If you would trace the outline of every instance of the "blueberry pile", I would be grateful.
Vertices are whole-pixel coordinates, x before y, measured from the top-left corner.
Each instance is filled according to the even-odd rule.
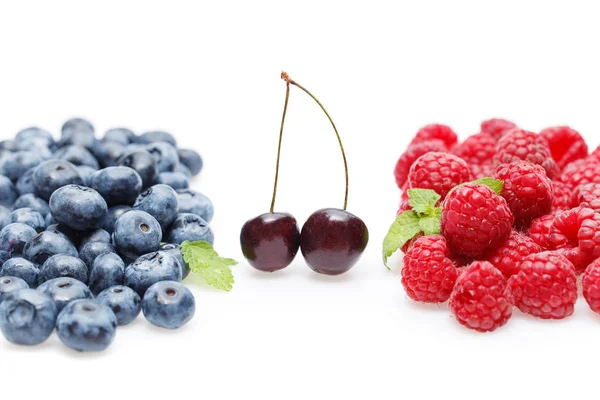
[[[207,197],[188,188],[190,179],[201,171],[203,164],[198,152],[177,148],[175,138],[167,132],[153,131],[138,135],[125,128],[110,129],[102,139],[96,139],[93,125],[83,119],[71,119],[63,125],[60,141],[56,141],[49,132],[35,127],[21,130],[14,139],[0,142],[0,304],[0,330],[9,342],[24,345],[36,345],[46,340],[55,329],[63,344],[80,351],[101,351],[113,341],[116,327],[129,324],[142,312],[150,324],[169,329],[176,329],[187,323],[195,313],[195,301],[191,292],[179,282],[190,274],[190,267],[184,260],[180,248],[182,241],[204,241],[212,244],[215,238],[209,225],[214,213],[213,205]]]

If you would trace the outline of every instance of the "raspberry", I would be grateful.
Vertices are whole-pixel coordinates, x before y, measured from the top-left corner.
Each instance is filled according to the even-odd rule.
[[[447,150],[452,149],[457,143],[458,139],[456,133],[449,127],[445,125],[439,124],[431,124],[426,126],[425,126],[419,130],[411,142],[409,146],[412,145],[433,140],[441,140],[444,144]]]
[[[548,143],[552,156],[559,168],[562,169],[576,160],[586,158],[588,155],[588,146],[580,133],[567,126],[561,126],[544,129],[538,134],[542,137],[545,138]]]
[[[597,212],[600,212],[600,183],[590,183],[579,186],[573,191],[572,200],[573,205],[581,207],[590,208]]]
[[[572,188],[576,188],[578,186],[589,183],[600,183],[600,161],[592,157],[586,159],[578,160],[568,165],[563,172],[560,180]]]
[[[464,142],[453,149],[452,153],[463,159],[469,164],[483,165],[490,164],[493,157],[496,151],[496,140],[486,133],[480,133],[469,137]]]
[[[474,179],[478,179],[486,177],[490,177],[493,174],[494,168],[491,164],[489,165],[481,165],[471,164],[470,166],[471,174],[473,178]]]
[[[402,283],[409,297],[416,301],[434,303],[439,303],[447,301],[451,293],[458,275],[458,270],[453,264],[451,258],[451,254],[447,246],[446,240],[441,235],[434,235],[419,237],[406,254],[404,258],[404,266],[402,270]]]
[[[532,220],[550,212],[552,208],[553,196],[553,186],[544,169],[540,166],[524,161],[516,161],[510,164],[503,164],[497,167],[494,174],[495,178],[503,181],[504,183],[501,195],[507,202],[515,218],[515,223],[519,226],[528,226]]]
[[[497,141],[508,131],[517,127],[514,123],[503,119],[494,118],[481,122],[481,132],[489,134],[493,138]]]
[[[529,237],[523,235],[513,230],[509,238],[499,248],[489,250],[484,259],[488,261],[508,278],[519,271],[519,266],[523,259],[531,254],[542,252],[542,248]]]
[[[565,237],[557,232],[553,227],[553,225],[556,215],[554,214],[548,214],[532,221],[528,234],[529,237],[543,249],[546,250],[559,248],[565,246],[567,242]]]
[[[557,173],[557,165],[551,156],[549,147],[545,139],[533,132],[520,129],[512,129],[503,136],[499,141],[496,148],[497,151],[493,160],[495,166],[521,160],[540,165],[546,170],[548,177],[553,178]]]
[[[600,146],[598,146],[592,153],[590,156],[590,158],[600,159]]]
[[[574,311],[574,306],[577,299],[577,279],[571,262],[561,255],[554,252],[544,252],[531,255],[525,258],[518,273],[509,279],[509,284],[515,299],[515,304],[523,312],[544,319],[560,319],[570,316]]]
[[[473,263],[464,270],[457,280],[449,302],[450,309],[460,323],[468,328],[483,332],[490,332],[504,325],[512,315],[512,309],[514,305],[514,300],[506,279],[498,269],[488,262],[479,261]]]
[[[583,291],[583,295],[588,304],[593,311],[600,314],[600,260],[596,260],[596,261],[589,265],[584,274],[582,280]]]
[[[409,146],[399,159],[395,167],[394,173],[397,185],[401,189],[407,180],[407,179],[410,168],[415,161],[421,156],[429,152],[436,151],[446,151],[447,149],[443,142],[439,140],[433,140],[415,144],[410,146]]]
[[[570,209],[573,207],[573,196],[572,191],[569,186],[561,182],[557,181],[552,182],[554,194],[552,206],[552,211],[562,211]]]
[[[409,173],[408,180],[410,188],[420,188],[433,190],[444,198],[451,189],[460,184],[470,180],[470,171],[466,162],[460,158],[452,154],[437,152],[430,152],[418,158],[411,167]]]
[[[511,234],[514,218],[505,200],[488,187],[481,185],[466,184],[450,192],[443,203],[442,209],[441,229],[450,247],[455,253],[472,257],[482,256],[488,249],[501,245]]]

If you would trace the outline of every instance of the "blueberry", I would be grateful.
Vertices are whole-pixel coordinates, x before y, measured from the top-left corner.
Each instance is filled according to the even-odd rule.
[[[22,175],[18,179],[16,183],[16,189],[19,195],[22,195],[36,192],[36,189],[33,177],[34,177],[35,169],[37,168],[31,168]]]
[[[90,179],[90,187],[96,190],[106,201],[109,206],[114,205],[129,205],[133,204],[140,193],[142,189],[142,180],[139,174],[133,169],[129,167],[119,166],[117,167],[108,167],[94,173]]]
[[[26,172],[30,169],[36,167],[45,160],[39,153],[32,151],[18,151],[11,153],[4,153],[0,158],[0,174],[4,175],[13,181],[15,181]]]
[[[87,285],[76,279],[68,277],[64,277],[62,278],[56,278],[45,282],[39,286],[37,290],[50,296],[55,303],[58,311],[59,312],[68,304],[73,301],[83,299],[93,299],[93,295]]]
[[[195,298],[189,289],[180,283],[172,281],[161,281],[151,286],[144,295],[142,302],[142,309],[145,317],[153,325],[168,329],[178,329],[190,321],[193,317],[195,313]]]
[[[2,223],[2,227],[15,223],[22,223],[30,226],[38,232],[43,231],[46,227],[45,222],[45,218],[40,213],[29,208],[20,208],[13,211],[4,219]]]
[[[12,293],[0,305],[0,329],[7,340],[15,344],[22,345],[36,345],[42,343],[50,336],[54,329],[57,316],[57,307],[49,296],[34,289],[22,289]]]
[[[13,206],[13,211],[22,208],[28,208],[38,212],[45,217],[50,211],[48,203],[44,200],[38,197],[32,193],[28,193],[20,196],[15,202]]]
[[[125,128],[114,128],[107,131],[103,137],[102,141],[107,142],[116,142],[121,144],[125,146],[136,140],[136,136],[134,132],[129,129]]]
[[[189,187],[189,180],[188,176],[183,173],[179,172],[160,172],[155,183],[160,184],[165,184],[171,187],[176,190],[181,189],[185,189]]]
[[[82,165],[80,166],[76,166],[77,169],[84,183],[84,185],[89,187],[89,184],[91,176],[98,170],[96,169],[86,165]]]
[[[113,243],[110,234],[106,230],[102,229],[98,229],[96,230],[87,232],[82,235],[79,242],[79,250],[89,242],[94,242]]]
[[[44,263],[50,257],[57,254],[67,254],[76,257],[78,256],[77,249],[65,235],[49,231],[45,231],[35,236],[26,243],[23,253],[25,258],[39,265]]]
[[[65,160],[71,162],[73,165],[78,166],[86,165],[91,167],[97,169],[99,168],[99,164],[93,154],[84,147],[79,146],[75,145],[71,145],[63,147],[57,151],[54,155],[55,159]]]
[[[189,264],[185,261],[181,252],[181,246],[178,244],[162,244],[159,250],[171,255],[176,258],[179,262],[182,268],[182,280],[186,278],[190,274],[191,270]]]
[[[82,233],[84,232],[78,231],[58,223],[54,223],[47,226],[46,231],[58,234],[66,240],[71,242],[75,247],[79,247],[81,241]]]
[[[53,152],[52,148],[48,146],[46,141],[42,138],[30,138],[22,141],[17,142],[18,151],[29,152],[33,153],[42,160],[48,160],[53,158]]]
[[[142,134],[137,138],[137,143],[148,144],[158,142],[166,142],[175,147],[177,146],[176,139],[170,133],[162,131],[150,131]]]
[[[0,222],[4,220],[4,219],[8,217],[11,211],[7,207],[3,206],[0,205]]]
[[[192,173],[188,167],[181,163],[178,163],[175,168],[173,172],[177,172],[182,173],[188,177],[189,178],[191,178],[193,174]]]
[[[98,295],[97,300],[98,302],[107,306],[113,311],[117,319],[117,324],[120,326],[124,326],[129,324],[137,318],[141,311],[141,299],[139,295],[129,287],[123,286],[114,286],[105,290]]]
[[[90,188],[77,185],[67,185],[57,190],[52,194],[49,204],[54,219],[65,226],[78,230],[86,230],[95,229],[99,227],[107,214],[108,208],[106,202],[98,192]]]
[[[148,288],[157,282],[162,281],[180,281],[182,277],[182,269],[177,259],[167,253],[159,251],[143,255],[137,259],[125,269],[125,285],[131,288],[143,297]]]
[[[155,218],[164,230],[168,227],[176,217],[179,209],[178,204],[177,194],[174,189],[169,186],[160,184],[152,186],[140,194],[134,204],[133,209],[147,212]]]
[[[15,257],[6,261],[2,266],[0,276],[10,276],[19,278],[27,283],[28,287],[34,288],[38,286],[39,269],[37,265],[21,257]]]
[[[0,250],[0,264],[4,264],[7,261],[14,255],[10,253],[10,252],[2,250]]]
[[[2,303],[5,298],[11,293],[13,293],[21,289],[25,289],[29,287],[26,281],[18,277],[12,276],[4,276],[0,278],[0,303]]]
[[[96,295],[106,289],[115,286],[123,284],[125,267],[123,260],[116,253],[104,253],[95,259],[92,265],[89,284],[90,290]]]
[[[14,140],[3,140],[1,141],[0,142],[0,151],[12,152],[17,151],[18,151],[18,145],[16,141]]]
[[[175,168],[179,160],[178,154],[176,149],[170,144],[166,142],[160,141],[162,142],[156,142],[146,145],[146,150],[153,156],[156,161],[158,169],[158,172],[172,172]]]
[[[109,207],[107,215],[104,220],[102,226],[103,229],[112,234],[114,230],[114,225],[117,219],[125,213],[133,209],[132,207],[125,205],[121,205],[117,206]]]
[[[52,216],[52,214],[50,213],[48,213],[45,218],[45,222],[47,227],[46,229],[52,225],[56,224],[56,222]]]
[[[203,161],[200,155],[196,151],[189,149],[178,149],[178,154],[180,163],[184,165],[189,169],[193,176],[196,176],[201,170],[203,166]]]
[[[22,223],[8,224],[0,231],[0,250],[9,252],[10,253],[22,253],[27,242],[28,242],[37,235],[36,230],[30,226]]]
[[[123,155],[125,154],[126,150],[125,146],[119,143],[110,141],[104,142],[98,142],[94,147],[93,151],[94,155],[102,166],[102,167],[115,166]]]
[[[17,197],[17,192],[15,187],[12,181],[7,177],[3,175],[0,175],[0,205],[11,207]]]
[[[214,215],[214,207],[212,202],[207,196],[189,189],[177,190],[178,195],[179,209],[179,213],[190,213],[198,215],[206,221],[210,223]]]
[[[154,182],[158,173],[158,168],[157,163],[153,156],[148,152],[143,149],[133,152],[129,152],[120,159],[118,163],[119,166],[125,166],[134,169],[140,176],[143,183],[143,187],[151,186]]]
[[[113,243],[120,254],[130,258],[135,258],[141,255],[155,251],[159,248],[162,237],[162,231],[160,225],[156,219],[149,214],[145,212],[137,210],[132,210],[124,214],[116,221],[112,237]]]
[[[83,180],[75,166],[69,162],[64,160],[48,160],[39,165],[35,170],[33,175],[33,179],[37,195],[45,200],[48,200],[54,191],[64,186],[72,184],[79,185],[83,185]]]
[[[93,300],[79,300],[71,303],[64,308],[60,313],[56,321],[56,328],[59,339],[67,346],[75,350],[83,352],[95,352],[105,350],[114,340],[116,332],[117,320],[114,314],[110,308]]]
[[[81,249],[79,256],[84,262],[87,267],[91,271],[94,260],[99,256],[106,253],[111,253],[116,251],[113,245],[109,243],[99,242],[87,242]]]
[[[54,139],[51,133],[42,129],[38,127],[30,127],[24,129],[20,131],[16,134],[16,141],[21,142],[30,139],[43,139],[45,142],[47,147],[52,147],[54,144]]]
[[[170,227],[167,234],[167,241],[170,243],[180,244],[187,240],[192,241],[204,241],[214,244],[214,235],[212,230],[206,221],[196,214],[186,213],[180,213]]]
[[[88,148],[92,148],[95,142],[95,137],[94,128],[90,122],[80,118],[75,118],[65,122],[61,130],[62,136],[59,142],[59,146],[62,147],[70,145],[77,145]]]
[[[57,254],[47,259],[41,267],[38,279],[38,284],[41,284],[52,279],[64,277],[69,277],[75,279],[84,283],[88,283],[88,269],[84,261],[77,257],[64,254]]]

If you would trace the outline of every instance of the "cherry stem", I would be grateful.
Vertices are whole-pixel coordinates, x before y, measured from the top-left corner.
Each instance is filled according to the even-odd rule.
[[[277,192],[278,181],[280,161],[281,149],[283,134],[284,125],[286,116],[289,99],[290,89],[290,85],[291,84],[287,83],[286,88],[286,93],[284,106],[279,135],[278,151],[277,152],[276,168],[273,191],[272,200],[270,208],[270,212],[273,213],[275,205]]]
[[[344,205],[343,209],[346,210],[347,209],[348,195],[349,181],[349,177],[347,161],[345,152],[340,135],[331,117],[321,102],[309,91],[301,85],[291,79],[287,73],[283,72],[282,71],[281,78],[287,82],[288,88],[290,84],[296,86],[307,94],[318,104],[329,120],[335,132],[339,144],[343,159],[345,172],[345,177],[346,183],[345,190]]]

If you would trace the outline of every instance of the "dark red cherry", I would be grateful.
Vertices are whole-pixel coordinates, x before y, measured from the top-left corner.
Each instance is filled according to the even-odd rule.
[[[269,272],[277,271],[286,267],[293,261],[298,251],[300,243],[300,234],[296,220],[292,215],[285,213],[267,213],[261,215],[246,222],[242,228],[240,236],[240,240],[243,254],[251,266],[259,270]]]
[[[317,211],[310,216],[302,228],[300,244],[302,253],[310,268],[319,273],[330,275],[340,275],[351,269],[360,258],[368,243],[369,235],[366,225],[360,218],[344,210],[332,208],[328,208]]]

